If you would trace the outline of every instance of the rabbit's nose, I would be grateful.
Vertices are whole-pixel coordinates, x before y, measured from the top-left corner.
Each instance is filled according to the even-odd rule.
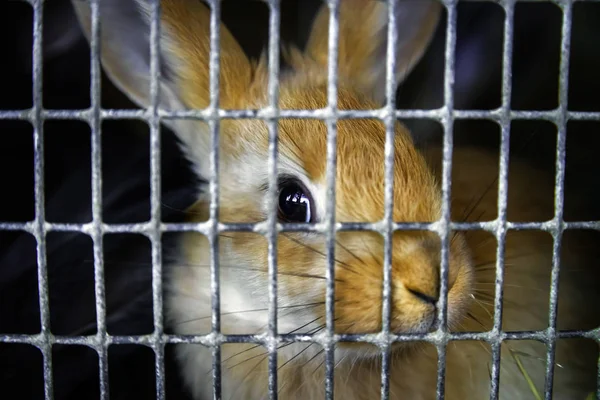
[[[424,332],[430,329],[435,319],[436,313],[436,305],[439,291],[429,290],[429,286],[423,285],[418,286],[412,285],[399,284],[395,288],[392,298],[394,303],[393,310],[393,318],[391,327],[396,332]]]
[[[427,304],[433,305],[435,307],[437,303],[439,297],[439,293],[436,292],[435,295],[430,294],[425,292],[418,289],[407,287],[407,291],[411,293],[414,296],[423,302]]]
[[[431,305],[435,306],[439,297],[440,287],[439,267],[437,267],[435,261],[431,261],[425,257],[418,259],[413,254],[413,260],[403,262],[399,267],[396,274],[396,284],[403,286],[404,290],[403,296],[405,296],[407,301],[417,302],[426,305]]]

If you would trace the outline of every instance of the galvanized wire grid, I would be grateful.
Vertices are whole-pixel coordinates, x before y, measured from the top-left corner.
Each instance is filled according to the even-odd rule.
[[[388,101],[382,109],[365,111],[337,110],[337,52],[339,0],[330,0],[328,106],[320,110],[278,110],[280,0],[267,0],[270,10],[268,107],[260,110],[219,110],[219,40],[220,6],[218,0],[211,0],[210,106],[204,110],[167,112],[158,108],[159,85],[159,4],[153,0],[151,32],[151,108],[144,110],[103,110],[100,105],[100,84],[98,0],[92,0],[91,71],[91,108],[84,110],[44,110],[42,103],[42,20],[43,0],[28,0],[34,9],[33,32],[33,109],[0,111],[0,119],[16,119],[28,121],[34,126],[35,182],[35,220],[24,223],[0,222],[0,230],[26,231],[36,237],[37,245],[38,280],[41,332],[35,335],[0,335],[0,342],[32,344],[42,351],[46,400],[53,398],[51,346],[55,344],[85,345],[96,350],[99,356],[101,399],[109,399],[107,349],[111,344],[143,344],[155,351],[157,399],[164,399],[164,348],[167,343],[199,343],[213,348],[214,398],[219,399],[221,390],[220,345],[224,343],[256,342],[265,345],[269,351],[269,390],[271,398],[277,398],[277,345],[293,341],[320,343],[326,351],[326,398],[333,399],[334,344],[338,341],[368,342],[380,346],[383,358],[381,398],[389,399],[389,376],[390,344],[395,341],[427,341],[435,345],[438,351],[437,397],[444,398],[445,346],[451,340],[481,340],[489,343],[492,349],[491,399],[498,399],[500,348],[503,340],[527,339],[541,341],[547,345],[545,399],[551,398],[556,340],[560,338],[589,337],[600,344],[598,331],[557,331],[556,326],[560,249],[563,232],[567,229],[600,229],[600,221],[563,222],[566,126],[569,120],[600,120],[600,112],[576,112],[567,110],[569,61],[573,3],[577,0],[553,0],[563,12],[558,108],[550,111],[515,111],[510,109],[514,0],[496,0],[505,10],[502,88],[502,106],[495,110],[454,110],[453,88],[454,84],[457,0],[441,0],[447,9],[446,58],[443,108],[432,110],[395,110],[394,75],[396,61],[392,51],[397,43],[395,12],[397,0],[390,0],[386,92]],[[278,118],[312,118],[325,120],[329,131],[327,154],[327,214],[324,222],[316,224],[279,224],[276,219],[277,179],[277,122]],[[267,202],[272,211],[265,222],[257,224],[224,224],[219,222],[218,136],[220,119],[225,118],[254,118],[266,120],[269,130],[269,188]],[[209,222],[176,224],[162,222],[160,212],[160,121],[173,118],[201,119],[209,122],[212,134],[211,174],[208,187],[211,199]],[[442,219],[433,223],[398,223],[392,221],[393,197],[393,126],[396,118],[424,118],[440,122],[444,128]],[[382,221],[370,223],[340,223],[335,221],[336,120],[351,118],[378,118],[385,122],[386,130],[385,159],[385,215]],[[383,331],[378,334],[361,335],[333,334],[334,258],[335,233],[342,230],[351,231],[363,230],[379,232],[385,239],[383,307]],[[151,218],[149,222],[134,224],[106,224],[102,222],[101,120],[134,118],[148,122],[151,129]],[[390,331],[391,240],[395,230],[430,230],[438,233],[442,241],[441,294],[438,305],[440,322],[435,332],[419,334],[395,334]],[[328,252],[326,304],[326,331],[321,334],[279,334],[277,327],[277,267],[276,234],[283,231],[309,231],[326,233]],[[261,335],[224,335],[220,333],[218,234],[225,231],[250,231],[264,234],[268,240],[269,298],[270,302],[268,331]],[[165,335],[163,325],[161,236],[163,232],[197,231],[206,235],[211,243],[212,332],[206,335],[192,336]],[[90,124],[92,135],[92,222],[84,224],[49,223],[45,221],[44,186],[43,121],[64,119],[84,120]],[[107,334],[102,241],[104,233],[144,233],[152,243],[152,281],[155,330],[153,334],[137,336],[115,336]],[[459,223],[450,220],[450,205],[453,129],[455,119],[485,119],[496,121],[501,127],[498,219],[489,222]],[[97,335],[73,337],[57,336],[50,333],[46,252],[46,234],[55,231],[83,232],[93,239],[97,328]],[[452,230],[485,230],[494,234],[498,242],[493,329],[488,332],[451,333],[446,330],[449,237]],[[516,223],[507,221],[507,178],[511,121],[517,119],[546,120],[554,123],[558,130],[555,187],[555,215],[551,221]],[[508,230],[541,230],[550,233],[554,239],[548,328],[540,331],[503,332],[501,328],[505,237]],[[600,374],[597,395],[600,399]]]

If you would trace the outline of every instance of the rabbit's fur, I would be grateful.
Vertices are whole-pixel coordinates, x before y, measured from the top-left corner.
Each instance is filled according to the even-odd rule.
[[[209,103],[209,9],[199,1],[162,0],[160,106],[168,109],[208,107]],[[340,8],[338,109],[376,109],[384,102],[387,10],[383,1],[343,0]],[[265,121],[224,119],[220,123],[220,199],[219,218],[221,222],[259,222],[266,218],[268,131]],[[336,221],[370,222],[382,220],[384,207],[384,124],[374,120],[339,120],[337,126]],[[223,334],[251,334],[265,331],[268,313],[267,240],[255,233],[230,232],[219,235],[222,327]],[[278,332],[322,332],[324,316],[326,253],[324,236],[305,233],[281,233],[278,238]],[[371,333],[381,330],[383,237],[368,232],[339,232],[336,250],[336,331],[342,333]],[[437,299],[439,292],[440,242],[434,232],[395,232],[393,239],[392,329],[397,332],[423,332],[434,326],[435,306],[426,298]],[[450,330],[487,330],[492,328],[496,245],[483,233],[454,234],[450,249],[448,308]],[[545,329],[547,322],[552,242],[538,234],[510,232],[507,239],[503,328],[515,330]],[[149,106],[148,4],[142,1],[107,0],[101,5],[103,65],[116,84],[141,106]],[[191,232],[184,237],[175,264],[168,266],[166,300],[168,321],[177,334],[205,334],[211,332],[210,249],[207,238]],[[416,150],[407,129],[396,124],[393,220],[431,222],[441,217],[440,169]],[[311,194],[317,221],[325,214],[327,131],[324,121],[305,119],[279,120],[279,175],[297,178]],[[282,75],[278,105],[283,109],[320,109],[327,106],[327,51],[328,13],[325,7],[317,17],[306,50],[287,49],[285,53],[293,71]],[[454,219],[495,218],[497,197],[494,190],[487,190],[497,174],[498,157],[472,149],[455,150],[452,193]],[[268,105],[267,89],[268,75],[264,57],[257,64],[250,61],[224,26],[220,29],[220,107],[226,109],[262,108]],[[267,399],[267,359],[264,347],[246,344],[229,344],[222,346],[222,398],[243,399]],[[377,349],[364,345],[339,343],[336,348],[335,399],[346,400],[374,399],[380,396],[380,369]],[[317,400],[324,397],[323,352],[315,345],[296,343],[279,348],[279,397]],[[392,398],[427,399],[435,397],[437,359],[432,346],[395,344],[389,385]],[[479,343],[465,342],[448,346],[446,394],[448,399],[485,398],[489,391],[489,348]],[[397,78],[401,80],[423,54],[439,18],[441,7],[433,1],[399,3],[398,7],[399,35]],[[543,190],[544,175],[520,164],[511,171],[508,210],[509,220],[542,220],[552,218],[552,190]],[[508,399],[532,398],[531,392],[512,354],[528,358],[528,371],[536,383],[543,384],[545,348],[528,342],[519,342],[502,346],[501,397]],[[593,389],[594,372],[582,366],[591,353],[578,351],[579,341],[558,346],[557,361],[565,366],[555,376],[555,397],[568,399],[581,398]],[[179,345],[178,352],[185,381],[197,400],[212,398],[211,350],[200,345]],[[199,176],[209,177],[210,129],[202,121],[168,120]],[[593,327],[599,315],[584,315],[580,298],[568,273],[562,274],[559,322],[572,328]],[[208,220],[208,194],[204,190],[190,213],[192,221]],[[73,1],[89,38],[89,8],[85,2]],[[570,261],[567,247],[563,269],[568,271]],[[439,153],[431,149],[430,159],[440,161]]]

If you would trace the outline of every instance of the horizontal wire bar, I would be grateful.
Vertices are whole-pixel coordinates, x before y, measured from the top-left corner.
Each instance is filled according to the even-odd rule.
[[[98,335],[86,336],[48,336],[47,340],[50,345],[58,344],[65,345],[83,345],[96,348],[106,345],[135,344],[154,346],[158,343],[163,344],[199,343],[208,346],[230,343],[253,343],[268,344],[270,340],[274,340],[278,343],[295,342],[312,342],[320,344],[331,343],[323,334],[280,334],[270,338],[262,334],[248,335],[230,335],[209,333],[205,335],[172,335],[164,334],[157,338],[154,334],[129,336],[107,335],[105,341],[99,340]],[[400,334],[390,333],[389,340],[393,342],[426,341],[432,343],[438,343],[442,341],[458,341],[473,340],[494,343],[510,340],[534,340],[546,343],[554,339],[548,336],[547,329],[538,331],[506,331],[497,333],[493,331],[479,332],[448,332],[442,335],[437,332],[428,333]],[[379,333],[372,334],[334,334],[330,341],[335,342],[359,342],[380,345],[383,340],[388,341]],[[30,335],[22,334],[0,334],[0,343],[29,344],[36,346],[43,344],[46,339],[43,334]],[[600,344],[600,329],[592,330],[572,330],[556,331],[554,336],[558,339],[576,339],[583,338],[593,340]]]
[[[101,224],[102,233],[131,233],[150,234],[155,228],[153,222],[143,222],[145,223]],[[207,234],[211,226],[210,221],[198,223],[161,223],[158,228],[162,232],[197,232]],[[264,223],[218,223],[217,232],[254,232],[263,235],[267,230]],[[337,222],[335,226],[336,231],[367,231],[385,233],[386,228],[382,226],[382,222]],[[47,232],[78,232],[91,235],[94,228],[94,223],[77,224],[73,223],[46,223],[45,228]],[[552,220],[544,222],[506,222],[506,230],[536,230],[548,232],[553,232],[556,228],[557,221]],[[300,232],[325,234],[327,228],[322,224],[314,224],[294,223],[284,224],[278,223],[275,228],[279,232]],[[497,228],[498,221],[482,222],[450,222],[449,229],[457,231],[465,231],[480,230],[494,232]],[[416,222],[412,223],[393,223],[393,231],[420,230],[439,231],[439,222]],[[33,234],[35,227],[35,220],[26,222],[0,222],[0,231],[22,231]],[[563,226],[564,230],[600,230],[600,221],[565,221]]]
[[[471,2],[487,2],[496,4],[502,7],[505,7],[512,3],[552,3],[560,5],[570,0],[437,0],[443,4],[452,4],[460,2],[470,3]],[[600,2],[600,0],[572,0],[573,3],[593,3]],[[16,0],[26,2],[30,4],[35,4],[36,0]],[[386,2],[389,0],[375,0],[382,2]],[[257,0],[259,1],[266,2],[271,0]],[[234,0],[220,0],[225,2]],[[254,0],[247,0],[252,1]]]
[[[180,119],[188,119],[206,121],[210,121],[226,119],[253,119],[266,120],[287,118],[302,119],[377,119],[384,120],[389,117],[389,113],[385,108],[370,110],[332,110],[326,109],[304,110],[278,110],[271,108],[251,110],[214,110],[210,109],[200,110],[174,111],[156,110],[159,120]],[[504,118],[511,120],[541,120],[555,122],[561,119],[560,109],[546,110],[509,110],[506,116],[502,108],[488,110],[454,110],[450,113],[454,119],[481,120],[491,120],[499,122]],[[101,109],[100,118],[106,120],[127,120],[134,119],[150,122],[154,116],[147,110],[131,109]],[[45,120],[73,120],[92,121],[94,117],[92,108],[81,110],[41,110],[41,118]],[[448,112],[444,107],[436,109],[417,109],[395,110],[394,114],[397,119],[428,119],[441,121]],[[31,109],[24,110],[0,110],[0,120],[16,120],[33,121],[35,110]],[[565,117],[567,121],[600,121],[600,111],[567,111]]]

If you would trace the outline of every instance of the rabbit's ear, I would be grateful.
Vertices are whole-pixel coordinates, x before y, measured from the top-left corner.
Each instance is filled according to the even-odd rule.
[[[386,57],[388,26],[388,6],[385,1],[367,0],[341,0],[339,10],[339,39],[338,70],[341,77],[349,81],[363,91],[370,93],[377,102],[385,102]],[[398,0],[395,13],[398,36],[396,51],[396,85],[404,79],[423,55],[436,29],[441,12],[442,7],[437,0]],[[305,54],[323,65],[327,64],[328,52],[329,9],[324,5],[316,16]]]
[[[160,87],[161,91],[160,106],[166,108],[184,107],[191,108],[206,108],[209,104],[210,13],[210,9],[200,1],[186,0],[161,0],[160,39],[159,61],[161,66]],[[145,107],[151,105],[150,90],[150,38],[151,0],[102,0],[98,2],[100,7],[101,59],[103,67],[115,84],[140,106]],[[220,31],[221,63],[220,80],[221,108],[231,107],[250,84],[252,65],[231,34],[222,25]],[[91,36],[91,10],[89,0],[71,0],[88,41]]]
[[[203,109],[210,105],[210,8],[198,0],[160,0],[160,54],[159,106],[164,109]],[[151,106],[150,84],[151,80],[150,29],[152,0],[99,0],[101,63],[106,73],[116,85],[141,107]],[[226,28],[220,25],[220,108],[237,108],[238,104],[251,85],[252,65],[237,42]],[[210,135],[206,124],[198,121],[165,119],[164,122],[172,128],[183,144],[183,148],[201,176],[206,176],[209,157]],[[90,0],[71,0],[88,41],[91,36],[91,11]]]

